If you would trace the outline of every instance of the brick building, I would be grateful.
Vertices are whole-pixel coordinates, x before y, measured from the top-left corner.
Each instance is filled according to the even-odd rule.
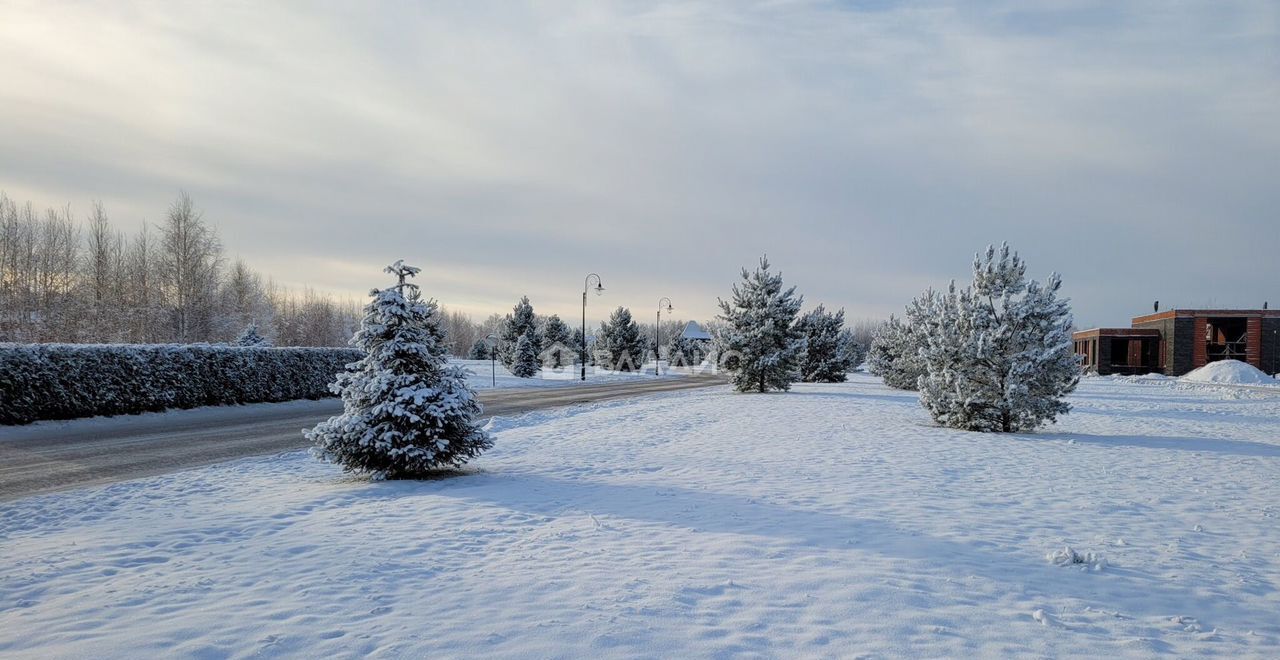
[[[1074,333],[1075,351],[1082,356],[1086,367],[1101,374],[1132,374],[1155,373],[1179,376],[1215,360],[1234,359],[1248,363],[1270,374],[1280,372],[1280,310],[1216,310],[1176,309],[1133,318],[1130,328],[1097,328]]]

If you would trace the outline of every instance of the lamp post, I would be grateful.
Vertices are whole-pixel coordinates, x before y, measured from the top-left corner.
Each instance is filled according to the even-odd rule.
[[[491,388],[496,388],[496,349],[498,342],[498,336],[494,334],[490,334],[485,337],[490,342],[491,350]]]
[[[604,290],[600,276],[595,273],[589,273],[584,280],[584,290],[582,296],[582,317],[581,352],[580,356],[581,364],[581,380],[585,382],[586,377],[587,353],[585,314],[588,290],[590,289],[590,280],[594,277],[596,282],[595,291],[597,295],[601,295]]]
[[[660,319],[663,308],[664,300],[666,304],[666,310],[669,314],[672,310],[672,304],[670,298],[664,297],[658,301],[657,313],[655,327],[655,376],[660,376],[660,355],[659,351],[660,339]]]

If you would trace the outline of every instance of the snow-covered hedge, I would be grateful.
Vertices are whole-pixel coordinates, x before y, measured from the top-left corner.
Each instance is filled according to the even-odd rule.
[[[64,344],[0,344],[0,424],[23,424],[38,420],[137,413],[198,406],[314,399],[332,395],[327,387],[346,365],[363,357],[359,350],[344,348],[284,348],[205,345],[86,345]]]

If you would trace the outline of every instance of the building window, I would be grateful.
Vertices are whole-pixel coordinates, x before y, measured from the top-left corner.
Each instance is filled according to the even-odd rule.
[[[1232,359],[1243,361],[1247,361],[1247,318],[1210,318],[1205,321],[1206,360],[1210,362],[1219,360]]]

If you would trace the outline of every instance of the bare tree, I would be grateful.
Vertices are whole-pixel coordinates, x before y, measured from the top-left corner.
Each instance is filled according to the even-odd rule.
[[[220,292],[219,338],[232,338],[253,323],[261,328],[270,326],[273,315],[266,291],[260,275],[254,272],[243,259],[236,259],[228,271]],[[268,336],[269,341],[275,339]]]
[[[125,297],[128,314],[128,329],[127,334],[129,341],[147,343],[157,341],[162,335],[160,328],[162,294],[160,290],[159,255],[147,224],[143,224],[142,228],[130,243],[126,258],[128,280]]]
[[[88,219],[83,284],[89,304],[89,330],[96,340],[119,340],[121,332],[120,311],[122,301],[120,296],[123,273],[118,269],[123,259],[122,237],[112,229],[107,215],[100,201],[95,201]]]
[[[216,288],[222,261],[222,249],[216,234],[204,223],[202,214],[196,210],[190,197],[186,192],[182,192],[170,207],[161,230],[160,277],[166,304],[171,313],[174,338],[181,342],[208,340],[210,336]]]
[[[442,326],[445,330],[450,352],[453,356],[466,357],[472,345],[478,339],[482,338],[487,334],[483,330],[482,325],[473,321],[470,316],[460,311],[449,311],[442,306],[440,310],[442,321]]]
[[[73,288],[77,285],[78,260],[80,255],[80,229],[71,216],[70,205],[60,210],[49,208],[37,234],[35,284],[36,313],[35,336],[36,341],[77,341],[80,329],[76,323],[79,309],[72,301]]]

